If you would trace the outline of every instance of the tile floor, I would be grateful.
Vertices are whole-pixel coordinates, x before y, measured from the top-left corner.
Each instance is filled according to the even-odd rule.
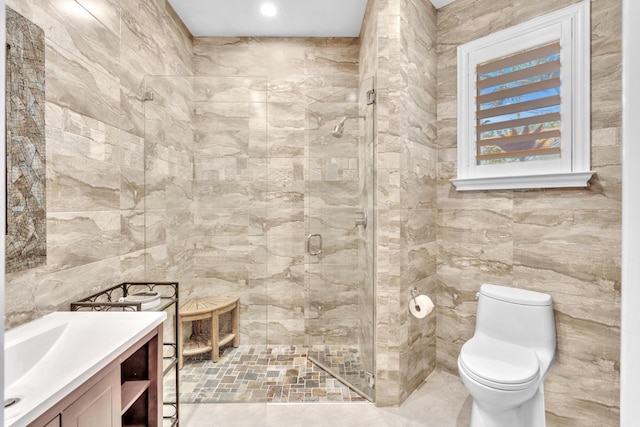
[[[428,427],[468,427],[472,401],[458,377],[444,372],[434,372],[400,407],[378,408],[370,403],[222,403],[198,404],[182,404],[180,408],[181,412],[181,426],[196,427],[222,426],[229,427]]]
[[[374,369],[367,369],[362,359],[361,349],[357,346],[331,345],[314,345],[308,348],[308,356],[314,363],[334,376],[336,376],[353,389],[357,390],[365,396],[373,396],[374,392],[370,383],[371,378],[369,372]]]
[[[226,348],[216,364],[207,357],[200,356],[187,358],[180,374],[180,402],[185,403],[258,403],[262,402],[281,403],[365,402],[367,401],[307,359],[309,350],[303,346],[241,346],[237,348]],[[329,366],[347,376],[364,378],[364,372],[359,366],[356,352],[331,346],[314,350],[317,355],[321,351],[328,355],[322,359]],[[172,399],[171,390],[167,389],[166,392]]]

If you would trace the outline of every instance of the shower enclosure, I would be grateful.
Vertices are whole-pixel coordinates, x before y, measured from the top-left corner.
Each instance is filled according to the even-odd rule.
[[[148,76],[145,80],[141,114],[145,137],[130,143],[131,168],[125,171],[132,199],[122,200],[126,215],[122,222],[131,238],[127,244],[140,249],[141,256],[126,261],[139,266],[140,276],[147,280],[179,280],[182,303],[197,297],[220,296],[240,297],[240,346],[302,348],[311,360],[369,400],[374,400],[374,269],[375,249],[374,174],[375,104],[367,104],[373,90],[373,79],[336,90],[333,94],[311,103],[307,96],[288,89],[292,82],[275,82],[268,76]],[[341,138],[331,134],[345,116]]]
[[[370,400],[374,400],[375,371],[374,344],[374,237],[375,224],[374,201],[374,121],[375,107],[373,78],[363,82],[357,93],[346,89],[309,106],[309,171],[307,216],[309,220],[306,246],[308,261],[308,307],[306,330],[311,360]]]

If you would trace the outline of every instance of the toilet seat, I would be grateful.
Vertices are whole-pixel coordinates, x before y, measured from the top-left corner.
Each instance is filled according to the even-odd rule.
[[[540,367],[538,358],[535,352],[530,349],[485,336],[475,336],[462,347],[459,359],[461,367],[470,378],[486,386],[501,390],[510,391],[523,390],[536,384],[540,376]]]

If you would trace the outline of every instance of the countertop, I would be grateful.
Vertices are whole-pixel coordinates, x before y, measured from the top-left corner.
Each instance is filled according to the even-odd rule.
[[[30,423],[105,367],[126,350],[162,323],[166,318],[166,312],[55,312],[5,332],[5,398],[20,398],[18,403],[5,409],[4,416],[5,426],[23,426]]]

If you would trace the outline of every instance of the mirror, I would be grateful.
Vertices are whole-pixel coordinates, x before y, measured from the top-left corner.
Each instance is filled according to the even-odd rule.
[[[6,151],[6,201],[7,211],[5,229],[6,239],[6,272],[10,273],[46,264],[46,211],[45,122],[44,118],[45,100],[45,50],[44,33],[42,29],[8,7],[6,11]]]

